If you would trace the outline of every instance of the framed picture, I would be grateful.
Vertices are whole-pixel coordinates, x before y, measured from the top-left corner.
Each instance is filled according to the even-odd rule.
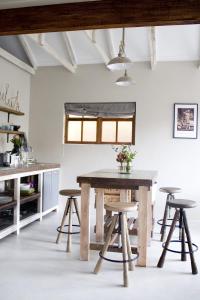
[[[175,103],[174,106],[174,117],[173,134],[173,138],[178,138],[197,139],[198,129],[198,104],[192,104],[194,103],[189,104],[183,103]]]

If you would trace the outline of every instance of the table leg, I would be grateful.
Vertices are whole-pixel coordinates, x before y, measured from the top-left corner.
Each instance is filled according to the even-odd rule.
[[[126,190],[120,190],[120,202],[129,202],[128,199],[128,192],[130,191]]]
[[[96,241],[99,242],[103,242],[104,240],[104,189],[102,189],[98,188],[97,190],[96,188]]]
[[[151,228],[150,223],[151,225],[151,198],[152,194],[148,187],[142,186],[139,187],[138,195],[139,201],[138,222],[138,253],[139,251],[138,265],[141,266],[146,267],[147,265],[147,251],[148,243],[150,235]]]
[[[84,183],[82,183],[81,186],[81,218],[80,237],[80,260],[85,260],[85,261],[89,260],[89,254],[90,234],[90,218],[89,211],[90,191],[90,184]]]

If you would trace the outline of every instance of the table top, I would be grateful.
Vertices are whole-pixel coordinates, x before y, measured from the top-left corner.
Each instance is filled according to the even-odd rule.
[[[134,187],[145,186],[151,187],[157,180],[158,173],[157,171],[149,170],[133,170],[132,173],[128,174],[120,174],[118,170],[110,169],[103,169],[105,170],[100,170],[79,176],[77,177],[77,181],[80,185],[83,183],[87,183],[91,185],[91,187],[98,188],[109,188],[130,189]]]

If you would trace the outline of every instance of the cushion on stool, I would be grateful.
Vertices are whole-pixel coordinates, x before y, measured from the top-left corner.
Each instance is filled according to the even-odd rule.
[[[181,209],[188,208],[192,208],[197,206],[197,203],[196,202],[192,200],[180,199],[172,199],[174,200],[169,200],[168,203],[169,206],[175,208],[181,208],[179,209],[183,208]]]
[[[71,197],[80,196],[81,194],[81,190],[71,189],[62,189],[64,190],[60,190],[59,193],[60,195],[65,196]]]
[[[162,187],[158,190],[165,193],[172,194],[181,192],[181,188],[175,187]]]
[[[104,207],[107,211],[116,212],[130,212],[135,210],[136,204],[132,203],[120,202],[112,202],[105,204]]]

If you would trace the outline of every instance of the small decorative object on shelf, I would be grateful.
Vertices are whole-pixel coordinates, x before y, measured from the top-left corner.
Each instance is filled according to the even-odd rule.
[[[4,87],[0,89],[0,103],[1,103],[6,106],[6,107],[11,108],[17,111],[20,111],[19,100],[19,91],[17,90],[15,95],[12,94],[12,89],[11,89],[9,84],[7,82]]]
[[[116,161],[120,163],[119,170],[120,173],[123,174],[130,174],[132,171],[132,162],[135,157],[137,153],[137,152],[132,150],[130,145],[123,145],[119,147],[113,147],[113,148],[117,154]]]

